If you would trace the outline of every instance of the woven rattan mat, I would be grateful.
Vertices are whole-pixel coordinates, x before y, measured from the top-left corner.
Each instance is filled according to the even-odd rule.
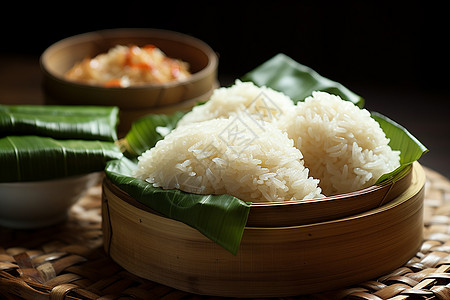
[[[22,231],[0,228],[0,299],[163,299],[170,300],[219,299],[221,298],[194,295],[136,277],[123,269],[106,256],[103,250],[101,224],[101,186],[96,186],[72,208],[67,222],[53,227],[38,230]],[[282,299],[364,299],[368,300],[391,299],[399,300],[428,299],[450,299],[450,181],[432,170],[425,168],[428,180],[425,187],[424,230],[424,240],[420,251],[403,266],[379,278],[344,289],[317,295],[291,297]]]

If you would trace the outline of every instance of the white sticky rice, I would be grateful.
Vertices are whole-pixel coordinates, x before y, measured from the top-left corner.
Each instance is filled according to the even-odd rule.
[[[219,88],[214,91],[211,97],[205,104],[195,107],[178,122],[178,126],[180,126],[194,122],[209,120],[217,118],[227,118],[242,112],[247,114],[256,120],[275,123],[281,118],[285,117],[288,112],[292,110],[295,106],[290,98],[284,94],[267,87],[259,87],[251,82],[243,82],[237,79],[232,86]]]
[[[304,166],[301,151],[294,147],[293,141],[283,132],[270,123],[262,123],[256,122],[245,114],[232,117],[215,119],[187,124],[176,128],[152,148],[143,153],[139,158],[138,167],[134,175],[138,178],[145,180],[154,186],[166,189],[179,189],[187,192],[201,194],[229,194],[245,201],[258,202],[310,199],[323,197],[321,190],[318,186],[318,180],[309,177],[309,171]]]
[[[303,102],[298,102],[295,109],[291,115],[283,120],[280,126],[285,129],[289,137],[294,140],[295,146],[300,149],[304,157],[305,166],[310,169],[310,175],[321,180],[319,185],[326,196],[350,192],[373,185],[379,177],[385,173],[391,172],[399,166],[399,151],[393,151],[388,144],[389,140],[379,125],[370,115],[366,109],[361,109],[349,101],[344,101],[340,97],[323,92],[315,92]]]

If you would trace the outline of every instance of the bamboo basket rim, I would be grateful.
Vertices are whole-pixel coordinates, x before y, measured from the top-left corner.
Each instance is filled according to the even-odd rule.
[[[245,226],[245,230],[249,229],[252,230],[278,230],[293,229],[306,228],[314,226],[326,226],[335,224],[348,222],[350,220],[365,218],[372,216],[402,204],[409,200],[408,197],[419,193],[425,182],[425,173],[421,165],[417,162],[415,162],[415,168],[411,168],[414,178],[414,184],[422,183],[422,185],[411,188],[408,189],[401,194],[401,198],[399,197],[380,206],[370,210],[342,218],[307,224],[284,226],[263,227],[259,226]],[[171,221],[182,223],[164,215],[142,204],[133,198],[116,186],[106,177],[105,177],[103,182],[110,191],[119,199],[146,212],[151,213],[168,220],[173,220]],[[125,199],[120,196],[127,196]]]
[[[368,194],[382,189],[388,186],[391,188],[400,181],[408,177],[411,172],[413,166],[412,164],[405,167],[409,170],[408,171],[395,177],[396,181],[392,180],[395,178],[390,178],[386,180],[379,184],[375,184],[365,188],[350,192],[328,196],[320,198],[301,200],[273,201],[275,202],[252,202],[251,206],[255,207],[274,206],[280,206],[296,204],[316,202],[322,202],[334,200],[337,200],[354,196],[360,196]]]
[[[352,192],[321,198],[306,200],[296,200],[281,202],[258,202],[250,204],[250,210],[246,227],[286,227],[328,221],[353,215],[381,206],[390,201],[405,191],[410,184],[414,168],[420,167],[419,162],[415,162],[407,167],[407,171],[395,177],[396,181],[391,178],[378,185],[373,185],[363,189]],[[115,185],[105,176],[105,185],[114,192],[121,195],[121,199],[143,210],[163,216],[164,215],[141,203],[124,191]],[[367,195],[373,195],[380,192],[381,196],[369,200],[369,205],[358,207],[360,201]],[[272,214],[273,209],[281,209],[286,215],[276,218],[268,218],[266,214]],[[320,210],[324,207],[327,208],[327,211]],[[333,209],[330,209],[330,204],[333,204]]]

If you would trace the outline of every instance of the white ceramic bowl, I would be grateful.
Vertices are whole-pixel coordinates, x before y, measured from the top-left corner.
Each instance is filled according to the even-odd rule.
[[[0,226],[18,229],[29,229],[40,228],[48,226],[64,221],[67,217],[68,210],[77,200],[81,198],[88,189],[99,182],[101,173],[99,172],[83,175],[64,178],[60,179],[30,182],[0,183]]]

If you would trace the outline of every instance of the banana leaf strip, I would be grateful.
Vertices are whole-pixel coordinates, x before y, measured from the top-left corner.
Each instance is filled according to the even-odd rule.
[[[77,139],[92,140],[113,141],[117,140],[117,133],[116,128],[118,121],[118,107],[86,106],[68,106],[46,105],[0,105],[0,137],[12,135],[34,135],[51,137],[57,139]]]
[[[175,128],[177,123],[185,113],[182,112],[177,112],[171,115],[159,114],[151,114],[143,117],[133,123],[130,131],[126,134],[125,138],[118,141],[123,153],[128,157],[132,158],[140,155],[145,151],[153,147],[159,140],[164,138],[164,136]]]
[[[64,177],[83,174],[92,172],[103,171],[106,166],[106,162],[113,159],[120,159],[123,155],[119,149],[113,142],[81,140],[58,140],[47,137],[31,136],[9,136],[0,138],[0,182],[37,181]]]
[[[423,155],[429,151],[424,145],[405,128],[399,124],[385,116],[377,112],[371,112],[371,116],[378,122],[388,138],[390,139],[389,146],[394,150],[400,150],[400,167],[389,173],[383,175],[377,180],[376,185],[388,179],[395,179],[397,175],[414,162],[420,159]]]
[[[251,81],[259,86],[266,86],[278,91],[282,92],[290,97],[296,103],[303,100],[307,97],[311,95],[313,91],[323,91],[332,94],[338,95],[343,99],[352,102],[362,108],[364,105],[364,99],[348,89],[340,83],[331,80],[322,76],[312,69],[297,62],[284,54],[280,53],[248,73],[241,77],[241,81]]]
[[[169,218],[180,221],[196,229],[207,237],[235,255],[237,253],[250,210],[250,203],[246,203],[239,199],[229,195],[201,195],[188,193],[178,190],[166,190],[154,187],[145,181],[132,177],[132,172],[137,167],[135,163],[126,157],[121,159],[109,161],[105,170],[106,175],[111,181],[115,185],[138,201]]]

